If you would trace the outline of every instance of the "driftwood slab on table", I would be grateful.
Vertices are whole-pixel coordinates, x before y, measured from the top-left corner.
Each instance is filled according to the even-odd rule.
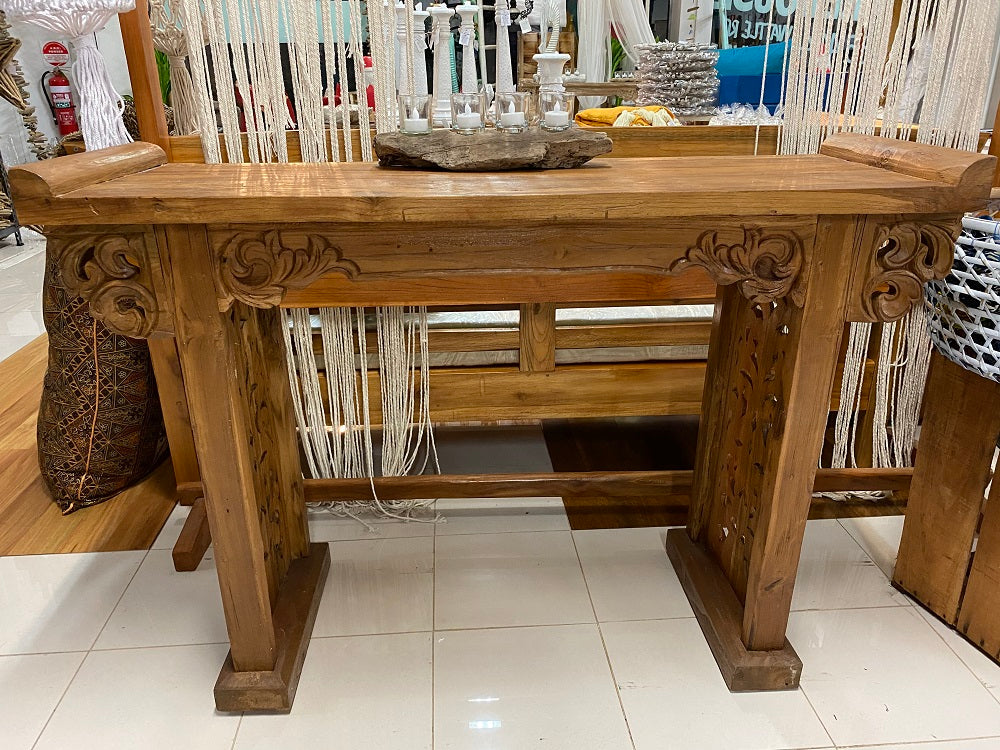
[[[590,132],[572,128],[557,133],[534,128],[520,133],[506,133],[495,130],[486,130],[474,135],[465,135],[446,130],[437,130],[425,135],[409,135],[401,133],[383,133],[375,136],[374,147],[381,166],[402,166],[422,168],[435,168],[451,171],[491,171],[533,169],[562,169],[579,167],[594,158],[611,151],[613,141],[603,132]]]

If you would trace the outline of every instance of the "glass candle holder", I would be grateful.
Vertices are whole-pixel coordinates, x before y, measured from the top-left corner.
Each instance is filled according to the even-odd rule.
[[[473,94],[457,93],[451,95],[452,123],[452,129],[458,133],[467,134],[474,134],[484,130],[484,107],[482,94],[477,93]]]
[[[433,102],[432,97],[425,95],[400,95],[398,99],[399,127],[400,132],[410,135],[423,135],[431,132],[432,128],[431,110]]]
[[[541,92],[539,96],[540,124],[542,128],[551,131],[561,131],[571,127],[573,120],[575,99],[575,95],[567,92]]]
[[[509,133],[520,133],[527,129],[528,123],[528,113],[529,97],[527,93],[521,92],[497,93],[496,98],[496,111],[497,115],[496,124],[498,130]]]

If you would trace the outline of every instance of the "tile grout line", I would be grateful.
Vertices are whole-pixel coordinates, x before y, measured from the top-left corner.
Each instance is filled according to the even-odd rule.
[[[598,617],[585,571],[572,528],[569,533],[571,538],[583,581],[588,595],[601,644],[617,699],[622,718],[625,724],[631,746],[635,750],[636,746],[617,680],[607,647],[600,621]]]
[[[966,669],[983,687],[998,704],[1000,704],[1000,698],[975,672],[972,668],[951,645],[944,637],[922,613],[928,610],[917,604],[907,593],[900,592],[907,605],[916,612],[917,617],[921,620],[959,661]],[[842,522],[843,519],[838,519],[838,523],[865,554],[868,559],[875,565],[891,584],[892,579],[875,562],[868,551],[864,549],[860,542]],[[958,638],[957,632],[953,630]]]
[[[231,745],[229,750],[235,750],[238,739],[239,732],[242,725],[242,721],[245,716],[245,712],[241,712],[234,733]]]
[[[843,745],[835,745],[836,750],[877,750],[880,748],[896,748],[900,747],[909,748],[918,748],[930,745],[936,745],[943,742],[947,743],[954,742],[974,742],[982,740],[987,740],[1000,739],[1000,735],[989,735],[953,740],[932,739],[928,740],[918,740],[901,744],[897,743],[863,744]]]
[[[149,549],[145,549],[141,559],[129,579],[101,627],[71,678],[60,695],[59,699],[48,716],[31,747],[36,748],[44,733],[74,682],[87,659],[93,651],[94,646],[110,620],[114,612],[120,604],[127,590],[134,580],[139,570],[149,553]]]

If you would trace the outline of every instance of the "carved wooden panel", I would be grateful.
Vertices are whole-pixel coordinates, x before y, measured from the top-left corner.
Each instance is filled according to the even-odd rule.
[[[960,231],[961,217],[953,215],[942,216],[872,217],[867,219],[862,237],[849,314],[851,320],[870,321],[891,321],[900,319],[923,299],[923,285],[930,280],[944,278],[950,270],[954,253],[954,243]]]
[[[301,480],[287,475],[290,470],[298,471],[298,462],[287,460],[291,451],[297,452],[295,432],[288,409],[289,389],[278,310],[260,310],[237,303],[224,315],[237,344],[233,349],[236,360],[237,376],[235,381],[240,399],[245,406],[248,457],[253,468],[253,478],[272,604],[276,596],[279,585],[292,561],[307,554],[308,544]]]
[[[217,283],[223,304],[238,300],[260,308],[278,304],[289,289],[303,289],[328,273],[363,280],[525,273],[624,272],[665,275],[696,265],[705,269],[721,284],[737,283],[748,299],[771,299],[788,295],[801,304],[802,247],[811,245],[816,223],[805,218],[781,217],[742,218],[737,222],[722,222],[716,217],[682,219],[584,222],[569,227],[547,223],[464,226],[460,223],[413,227],[404,224],[374,227],[353,225],[332,227],[306,224],[277,229],[248,225],[210,228],[210,237],[217,260]]]
[[[114,332],[136,338],[146,338],[156,331],[167,332],[172,330],[170,305],[166,298],[162,273],[152,232],[136,231],[136,227],[103,227],[98,231],[92,228],[85,232],[60,230],[48,234],[47,251],[55,255],[63,279],[68,288],[90,302],[92,314]]]
[[[725,296],[734,335],[728,370],[721,381],[706,384],[706,388],[721,388],[722,431],[712,494],[716,499],[711,505],[704,530],[704,541],[713,550],[741,599],[745,596],[751,554],[763,497],[769,492],[769,466],[773,465],[784,432],[791,363],[801,324],[801,310],[789,300],[755,303],[744,300],[727,290]]]

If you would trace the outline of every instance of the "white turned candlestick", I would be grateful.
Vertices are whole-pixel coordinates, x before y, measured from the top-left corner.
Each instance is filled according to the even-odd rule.
[[[394,7],[395,15],[395,66],[396,86],[398,94],[405,95],[410,94],[409,87],[410,76],[407,61],[406,22],[407,6],[401,1],[396,3]]]
[[[570,55],[563,53],[553,53],[546,52],[536,54],[532,57],[538,66],[539,88],[539,93],[550,92],[563,93],[565,89],[562,79],[564,66],[570,60]]]
[[[414,44],[413,58],[414,62],[414,94],[427,96],[428,92],[428,82],[425,52],[427,48],[426,27],[426,22],[430,15],[427,11],[423,10],[422,5],[418,4],[413,14]]]
[[[513,93],[515,89],[510,52],[509,24],[511,20],[508,0],[496,0],[496,10],[495,14],[496,28],[496,54],[495,85],[497,93]]]
[[[478,12],[477,7],[466,1],[456,9],[461,18],[460,31],[460,39],[463,43],[462,82],[461,89],[463,93],[477,93],[478,86],[475,47],[475,19]]]
[[[450,51],[450,41],[451,33],[450,20],[454,12],[446,5],[430,5],[429,12],[432,18],[432,30],[435,36],[433,64],[434,72],[434,92],[433,120],[436,125],[451,126],[451,110],[450,99],[452,91],[452,69]]]

